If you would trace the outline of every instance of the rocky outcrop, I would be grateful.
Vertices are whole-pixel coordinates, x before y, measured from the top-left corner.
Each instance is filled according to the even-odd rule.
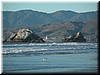
[[[73,36],[71,34],[70,36],[63,39],[62,42],[86,42],[86,40],[82,34],[83,33],[79,32],[77,34]]]
[[[6,40],[6,42],[28,42],[39,43],[46,42],[44,40],[37,35],[36,35],[32,30],[28,29],[23,28],[25,29],[21,29],[16,33],[11,35],[9,39]]]

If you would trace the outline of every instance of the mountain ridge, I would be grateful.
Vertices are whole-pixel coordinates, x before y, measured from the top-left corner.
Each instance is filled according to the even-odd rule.
[[[48,14],[48,13],[41,12],[29,10],[22,10],[14,12],[10,11],[12,12],[8,11],[3,11],[3,26],[4,28],[11,27],[18,27],[23,26],[21,27],[32,25],[42,24],[55,23],[64,22],[68,21],[66,22],[71,21],[76,21],[85,22],[90,19],[96,19],[97,15],[97,11],[93,12],[79,13],[78,13],[71,11],[64,11],[60,10],[62,11],[57,11],[53,13]],[[92,14],[89,14],[90,13]]]
[[[8,10],[10,11],[6,10],[2,11],[3,12],[14,12],[27,11],[37,12],[49,14],[59,12],[69,12],[80,13],[84,13],[93,12],[97,12],[97,10],[93,11],[89,11],[79,12],[72,10],[59,10],[52,12],[47,12],[34,10],[28,9],[24,10],[22,10],[12,11]]]
[[[79,13],[71,11],[62,11],[64,10],[57,11],[53,13],[44,13],[36,11],[30,10],[22,10],[14,12],[7,11],[9,12],[5,11],[3,13],[3,37],[4,39],[8,38],[11,34],[18,30],[22,28],[30,28],[37,34],[41,37],[44,38],[46,35],[52,38],[53,37],[54,37],[58,39],[58,41],[62,38],[66,36],[70,36],[68,35],[73,34],[79,31],[81,31],[90,42],[93,41],[93,42],[97,40],[97,28],[98,22],[97,22],[98,17],[97,15],[98,11],[94,11],[82,13]],[[58,38],[60,38],[59,40]]]

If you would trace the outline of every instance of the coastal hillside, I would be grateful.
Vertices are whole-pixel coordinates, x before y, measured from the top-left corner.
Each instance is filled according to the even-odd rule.
[[[3,38],[4,40],[8,38],[13,34],[19,30],[19,29],[24,28],[28,28],[32,30],[38,35],[43,38],[45,38],[47,35],[48,39],[49,39],[56,42],[61,42],[61,40],[65,37],[72,35],[80,31],[84,35],[88,42],[97,42],[98,35],[97,34],[98,32],[97,28],[98,28],[97,24],[98,26],[97,17],[98,19],[97,15],[97,11],[87,12],[82,13],[78,13],[73,11],[65,11],[63,10],[57,11],[53,13],[46,13],[37,11],[29,10],[22,10],[18,11],[3,11]]]
[[[78,13],[73,11],[65,11],[63,10],[57,11],[53,13],[46,13],[37,11],[29,10],[21,10],[19,11],[3,11],[3,27],[6,28],[12,28],[16,27],[17,28],[21,27],[25,27],[33,25],[42,24],[57,23],[72,21],[81,22],[87,22],[89,20],[97,20],[97,11],[87,12],[82,13]]]

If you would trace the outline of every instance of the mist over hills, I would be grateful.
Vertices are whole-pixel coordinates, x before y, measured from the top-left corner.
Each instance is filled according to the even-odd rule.
[[[91,41],[96,42],[97,40],[97,16],[98,18],[97,13],[97,11],[87,12],[82,13],[78,13],[73,11],[66,11],[62,10],[51,13],[46,13],[37,11],[29,10],[21,10],[19,11],[3,11],[3,39],[4,39],[8,38],[11,34],[16,32],[17,31],[19,30],[17,29],[24,28],[29,28],[31,29],[40,36],[44,38],[46,35],[50,37],[56,37],[58,40],[62,38],[71,34],[73,34],[77,32],[77,31],[81,31],[86,37],[88,41],[93,42]]]

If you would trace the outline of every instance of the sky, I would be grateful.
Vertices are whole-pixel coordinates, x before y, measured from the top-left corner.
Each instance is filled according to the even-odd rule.
[[[27,10],[25,9],[30,10],[31,8],[31,10],[43,12],[50,13],[61,10],[67,10],[65,11],[69,10],[77,12],[84,12],[93,11],[97,11],[98,7],[98,6],[97,2],[2,2],[2,10],[5,11],[14,11],[23,10]]]

